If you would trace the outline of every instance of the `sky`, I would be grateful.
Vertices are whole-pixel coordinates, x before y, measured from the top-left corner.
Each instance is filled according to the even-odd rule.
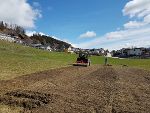
[[[103,48],[111,50],[124,48],[131,47],[150,47],[150,0],[0,0],[0,20],[12,24],[16,24],[21,26],[25,28],[27,35],[31,36],[34,33],[38,33],[48,35],[60,40],[65,41],[71,44],[75,47],[82,48]]]

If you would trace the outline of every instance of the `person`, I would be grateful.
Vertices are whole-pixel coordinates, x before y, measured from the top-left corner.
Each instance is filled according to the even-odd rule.
[[[105,65],[107,65],[108,64],[108,60],[107,53],[105,55]]]

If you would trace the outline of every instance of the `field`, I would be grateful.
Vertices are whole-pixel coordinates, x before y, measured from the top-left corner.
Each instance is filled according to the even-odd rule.
[[[92,66],[88,67],[74,67],[71,65],[76,59],[76,54],[71,54],[55,52],[49,52],[36,49],[6,42],[0,41],[0,104],[0,113],[149,113],[150,109],[150,59],[119,59],[109,58],[109,63],[113,66],[104,66],[104,57],[95,56],[91,56]]]
[[[15,77],[27,74],[33,73],[38,71],[42,71],[54,68],[57,68],[67,66],[74,61],[75,61],[76,56],[75,55],[65,54],[67,53],[49,52],[32,48],[15,44],[2,41],[0,41],[0,79],[3,80],[15,78]]]
[[[150,110],[150,72],[139,69],[124,67],[111,67],[96,65],[89,67],[71,67],[73,66],[41,72],[19,77],[14,79],[0,82],[0,102],[6,105],[10,106],[14,106],[17,108],[12,112],[17,113],[21,112],[26,113],[148,113]],[[21,110],[18,112],[19,108]]]
[[[150,70],[150,59],[123,59],[113,58],[109,58],[108,61],[108,63],[115,66],[119,66],[126,65],[130,67],[140,68],[148,70]],[[92,58],[91,56],[92,63],[95,64],[104,64],[104,57],[94,56]]]
[[[49,52],[32,48],[15,44],[3,41],[0,41],[0,80],[5,80],[15,78],[15,77],[33,73],[36,72],[47,70],[54,68],[66,67],[75,62],[77,56],[75,54],[71,54],[55,52]],[[150,70],[150,59],[116,59],[110,58],[109,61],[110,64],[118,66],[123,65],[127,65],[133,67],[141,68],[145,69]],[[104,57],[94,56],[91,57],[92,64],[104,64]]]

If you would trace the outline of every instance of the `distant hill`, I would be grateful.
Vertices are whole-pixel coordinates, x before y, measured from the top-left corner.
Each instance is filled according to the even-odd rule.
[[[66,42],[55,39],[49,36],[42,35],[38,34],[32,34],[34,35],[29,38],[33,41],[34,44],[39,43],[41,43],[43,45],[50,45],[51,47],[51,48],[59,50],[62,50],[69,47],[70,46],[72,45],[67,43]]]
[[[51,36],[47,36],[38,34],[33,34],[33,36],[30,36],[30,37],[25,34],[25,32],[24,28],[16,25],[10,25],[1,21],[0,24],[0,33],[6,34],[12,36],[12,37],[16,36],[20,39],[18,40],[24,41],[22,42],[26,45],[30,45],[29,46],[33,44],[41,44],[45,46],[50,46],[53,50],[62,51],[66,48],[67,48],[72,45],[68,43],[57,39],[52,38]]]

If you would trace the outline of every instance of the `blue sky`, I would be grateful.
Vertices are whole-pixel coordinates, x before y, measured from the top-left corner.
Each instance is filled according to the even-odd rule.
[[[78,42],[79,35],[88,31],[92,31],[96,32],[97,36],[101,36],[106,33],[115,30],[120,26],[126,21],[126,17],[122,17],[122,9],[124,6],[126,2],[125,1],[112,0],[112,2],[109,1],[111,0],[93,0],[95,1],[87,0],[38,0],[29,0],[30,4],[34,6],[35,2],[39,4],[39,10],[40,8],[43,17],[36,21],[36,29],[33,29],[38,32],[42,32],[49,35],[53,35],[57,37],[66,39],[74,43]],[[88,40],[90,39],[83,39],[79,41],[83,42]]]
[[[115,49],[119,49],[125,47],[130,47],[134,46],[139,47],[150,47],[150,42],[149,38],[150,34],[150,0],[4,0],[0,0],[1,4],[0,5],[1,10],[0,11],[0,16],[1,14],[0,20],[22,26],[27,30],[27,34],[30,35],[37,32],[47,35],[52,36],[55,38],[71,43],[74,47],[89,48],[100,48],[102,47],[110,50]],[[6,9],[10,8],[11,6],[11,10],[6,13],[5,12]]]

